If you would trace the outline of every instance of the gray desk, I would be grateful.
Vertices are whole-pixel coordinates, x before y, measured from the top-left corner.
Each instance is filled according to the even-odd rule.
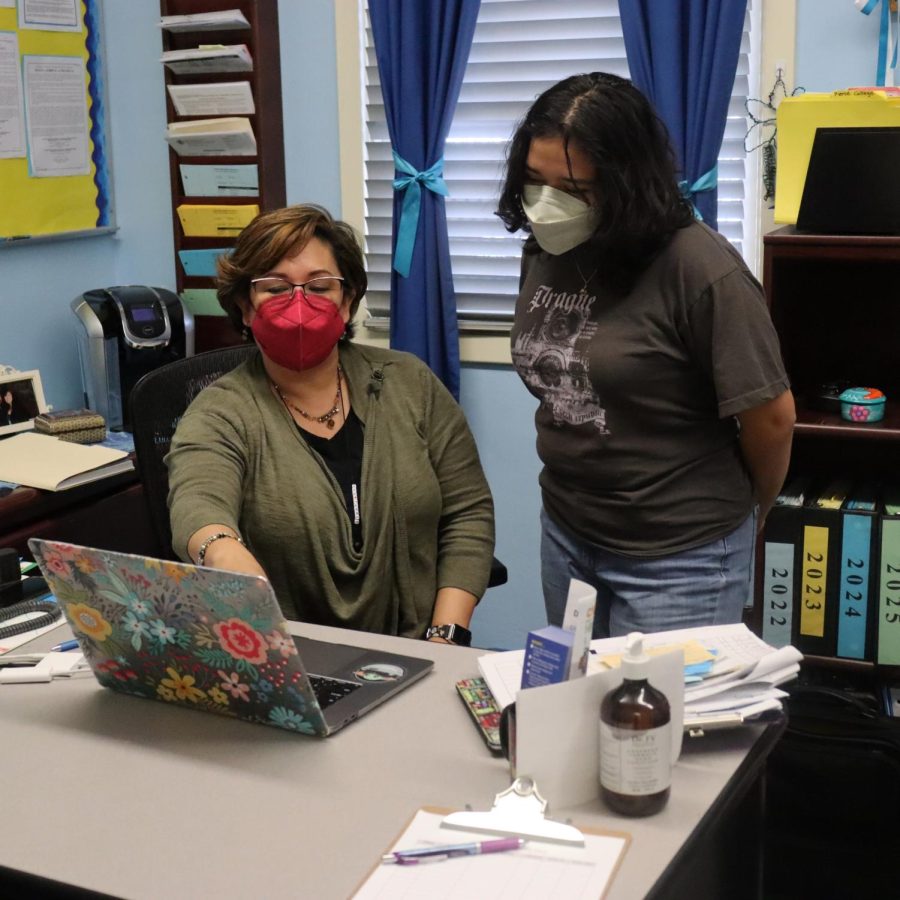
[[[329,739],[315,739],[121,696],[100,688],[92,678],[33,685],[0,685],[0,735],[2,739],[0,867],[126,898],[347,898],[408,819],[421,805],[488,808],[494,795],[509,785],[508,764],[488,752],[454,689],[455,680],[475,675],[478,651],[354,633],[355,642],[430,657],[437,661],[432,675]],[[689,745],[675,771],[670,803],[664,812],[647,820],[626,820],[606,812],[600,801],[551,813],[584,825],[630,831],[634,839],[609,894],[610,900],[682,894],[679,885],[726,862],[719,850],[709,850],[709,838],[722,834],[730,807],[756,804],[761,767],[779,728],[760,726],[711,735]],[[348,637],[349,632],[299,625],[298,631],[329,641]],[[44,649],[59,639],[62,629],[34,641],[29,649]]]

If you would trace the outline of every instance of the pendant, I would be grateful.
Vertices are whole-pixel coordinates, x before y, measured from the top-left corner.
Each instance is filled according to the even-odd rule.
[[[335,427],[333,418],[329,418],[326,423],[328,429],[332,429]]]

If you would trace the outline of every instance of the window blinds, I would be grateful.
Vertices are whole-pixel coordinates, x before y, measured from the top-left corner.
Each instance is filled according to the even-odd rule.
[[[511,322],[518,286],[522,234],[510,235],[495,214],[507,144],[517,123],[540,92],[572,73],[601,70],[629,77],[617,0],[483,0],[453,123],[446,142],[444,177],[451,195],[445,200],[451,257],[460,328],[478,330],[506,330]],[[393,163],[368,15],[365,19],[365,131],[366,237],[369,286],[367,297],[371,326],[386,325],[390,312],[391,229]],[[750,83],[750,14],[748,10],[737,73],[719,164],[719,229],[741,252],[746,238],[748,197],[744,143],[748,123],[745,105]]]

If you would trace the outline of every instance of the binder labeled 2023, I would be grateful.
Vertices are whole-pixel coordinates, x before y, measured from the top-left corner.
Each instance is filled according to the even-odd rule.
[[[802,511],[803,521],[801,537],[802,543],[800,562],[798,603],[799,623],[796,647],[803,653],[824,656],[835,656],[838,606],[837,592],[839,583],[841,546],[840,541],[841,514],[839,510],[804,507]]]

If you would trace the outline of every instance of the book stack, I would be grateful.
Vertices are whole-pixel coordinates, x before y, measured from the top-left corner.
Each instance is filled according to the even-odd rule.
[[[799,671],[802,655],[794,646],[774,648],[755,635],[743,624],[690,628],[645,635],[645,651],[651,654],[680,649],[684,652],[685,668],[684,727],[691,730],[734,726],[759,718],[762,714],[780,711],[786,693],[778,687],[795,678]],[[515,700],[520,686],[525,654],[523,649],[483,655],[477,660],[480,672],[500,710]],[[592,640],[588,675],[617,667],[625,645],[625,637]]]
[[[892,666],[900,663],[900,489],[840,479],[819,484],[802,475],[789,481],[768,516],[764,532],[762,638],[775,647],[793,644],[804,654],[877,662]]]

